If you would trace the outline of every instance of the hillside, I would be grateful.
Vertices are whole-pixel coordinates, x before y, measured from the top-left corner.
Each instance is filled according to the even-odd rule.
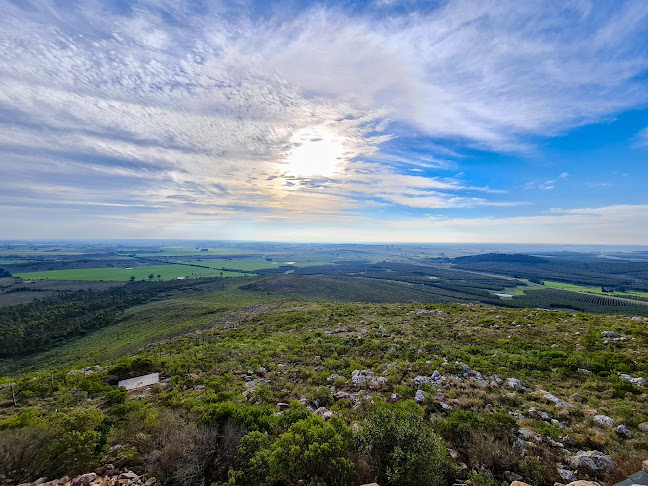
[[[5,455],[2,474],[17,481],[85,472],[107,462],[168,484],[274,484],[360,484],[377,480],[381,484],[448,484],[458,478],[471,478],[474,484],[493,485],[519,477],[534,485],[552,485],[572,475],[612,482],[640,469],[648,438],[644,379],[648,373],[646,320],[639,317],[503,308],[474,304],[359,303],[290,301],[283,299],[217,315],[199,331],[161,339],[132,354],[87,368],[44,367],[32,373],[3,379],[1,394],[0,451],[24,451]],[[119,380],[155,372],[160,374],[160,384],[128,392],[117,386]],[[596,454],[598,450],[601,468],[594,471],[585,458]],[[213,299],[214,293],[194,297],[195,305]],[[101,348],[102,342],[88,336],[85,345]],[[163,302],[148,305],[148,312],[161,312]],[[17,406],[12,405],[11,381]]]

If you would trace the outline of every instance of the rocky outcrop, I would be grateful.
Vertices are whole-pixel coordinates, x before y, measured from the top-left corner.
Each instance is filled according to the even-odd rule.
[[[72,478],[65,476],[62,478],[50,481],[46,481],[44,478],[40,478],[33,482],[29,483],[24,483],[18,486],[89,486],[93,485],[110,486],[152,486],[158,484],[153,477],[146,479],[129,470],[118,471],[111,464],[99,469],[95,472],[85,474]]]
[[[610,457],[598,451],[579,451],[576,455],[570,458],[571,465],[577,470],[579,474],[587,474],[591,476],[599,477],[608,475],[614,472],[616,466]]]

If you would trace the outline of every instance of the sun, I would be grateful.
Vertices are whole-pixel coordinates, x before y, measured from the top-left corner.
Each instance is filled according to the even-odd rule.
[[[286,175],[294,177],[330,177],[343,170],[346,159],[344,146],[341,139],[329,129],[322,127],[308,127],[297,130],[289,140],[293,146],[288,153],[284,167]]]

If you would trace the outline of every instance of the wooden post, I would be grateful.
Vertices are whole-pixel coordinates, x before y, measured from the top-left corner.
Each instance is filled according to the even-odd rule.
[[[12,395],[12,396],[14,407],[17,407],[17,404],[15,396],[14,387],[14,383],[12,383],[10,384]]]

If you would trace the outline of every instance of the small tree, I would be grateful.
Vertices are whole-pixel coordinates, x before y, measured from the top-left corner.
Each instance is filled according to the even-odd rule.
[[[451,458],[437,435],[423,422],[421,409],[411,402],[411,406],[381,406],[365,424],[358,437],[361,448],[375,468],[377,483],[398,486],[416,485],[421,486],[441,486],[449,483],[455,471]]]
[[[136,277],[133,275],[132,275],[129,280],[132,282],[133,280],[134,282]]]
[[[151,280],[156,277],[155,276],[152,272],[151,275],[150,273],[148,277],[149,279],[150,280]]]

